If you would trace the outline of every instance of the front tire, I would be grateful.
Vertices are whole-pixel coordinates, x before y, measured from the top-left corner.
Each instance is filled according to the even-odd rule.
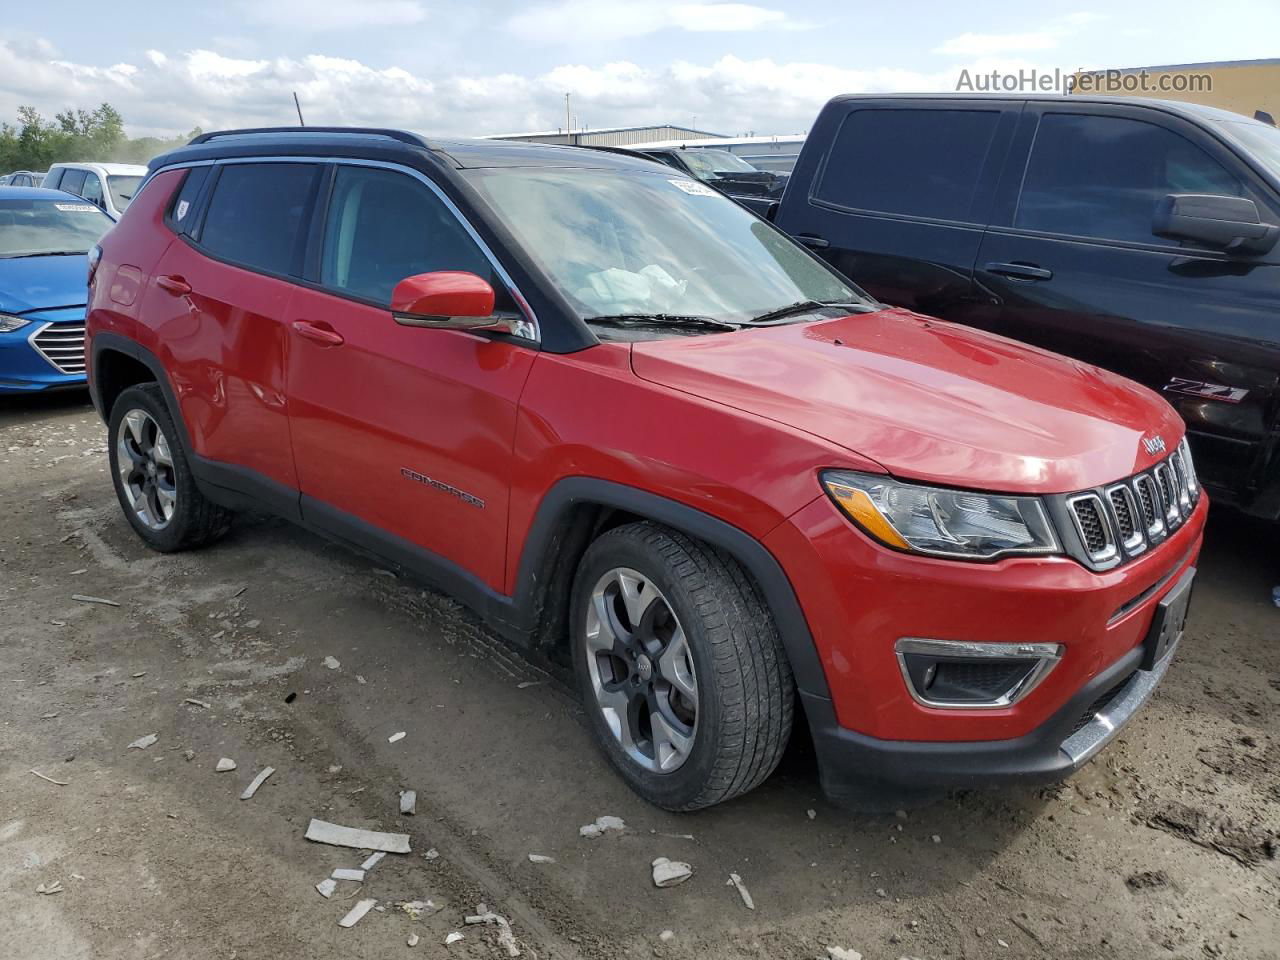
[[[775,769],[788,743],[793,715],[793,677],[770,613],[753,582],[733,559],[697,540],[645,521],[613,529],[591,544],[579,565],[573,590],[571,625],[575,666],[590,725],[602,750],[627,783],[644,798],[666,810],[687,811],[717,804],[753,789]]]
[[[123,390],[113,405],[109,421],[109,462],[116,493],[127,520],[141,539],[158,552],[173,552],[202,546],[222,536],[229,527],[232,514],[204,497],[196,486],[182,442],[160,390],[157,384],[143,384]]]

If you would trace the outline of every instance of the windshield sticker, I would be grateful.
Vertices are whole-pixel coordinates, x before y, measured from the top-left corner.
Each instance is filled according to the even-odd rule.
[[[687,194],[695,196],[715,196],[716,192],[711,188],[701,183],[687,179],[670,179],[669,182]]]
[[[180,221],[184,218],[189,208],[189,202],[185,200],[181,200],[177,205],[175,213],[176,219]]]
[[[61,203],[54,203],[56,209],[66,212],[96,212],[98,208],[91,204]]]

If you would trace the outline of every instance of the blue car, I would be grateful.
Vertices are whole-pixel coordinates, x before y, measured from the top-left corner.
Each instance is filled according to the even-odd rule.
[[[27,393],[85,384],[84,327],[88,264],[87,253],[114,223],[97,206],[57,190],[9,186],[0,192],[0,394]]]

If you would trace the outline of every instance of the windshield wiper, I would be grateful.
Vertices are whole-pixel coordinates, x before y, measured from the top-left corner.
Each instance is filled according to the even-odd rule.
[[[614,314],[586,318],[585,322],[623,326],[665,325],[691,327],[707,327],[732,331],[740,330],[740,325],[708,316],[664,314]]]
[[[0,258],[7,259],[17,259],[48,256],[72,256],[83,255],[88,251],[82,250],[60,250],[56,251],[42,251],[27,253],[0,255]]]
[[[875,308],[870,305],[860,302],[852,302],[834,301],[826,302],[813,300],[797,301],[791,304],[759,315],[752,318],[750,324],[761,324],[783,319],[795,315],[820,309],[832,307],[846,308],[855,313],[872,312]]]

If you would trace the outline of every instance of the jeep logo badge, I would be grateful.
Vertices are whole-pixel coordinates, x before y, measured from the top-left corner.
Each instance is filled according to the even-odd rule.
[[[1142,442],[1148,454],[1154,455],[1165,452],[1166,446],[1164,439],[1160,435],[1155,435],[1150,437],[1143,437]]]

